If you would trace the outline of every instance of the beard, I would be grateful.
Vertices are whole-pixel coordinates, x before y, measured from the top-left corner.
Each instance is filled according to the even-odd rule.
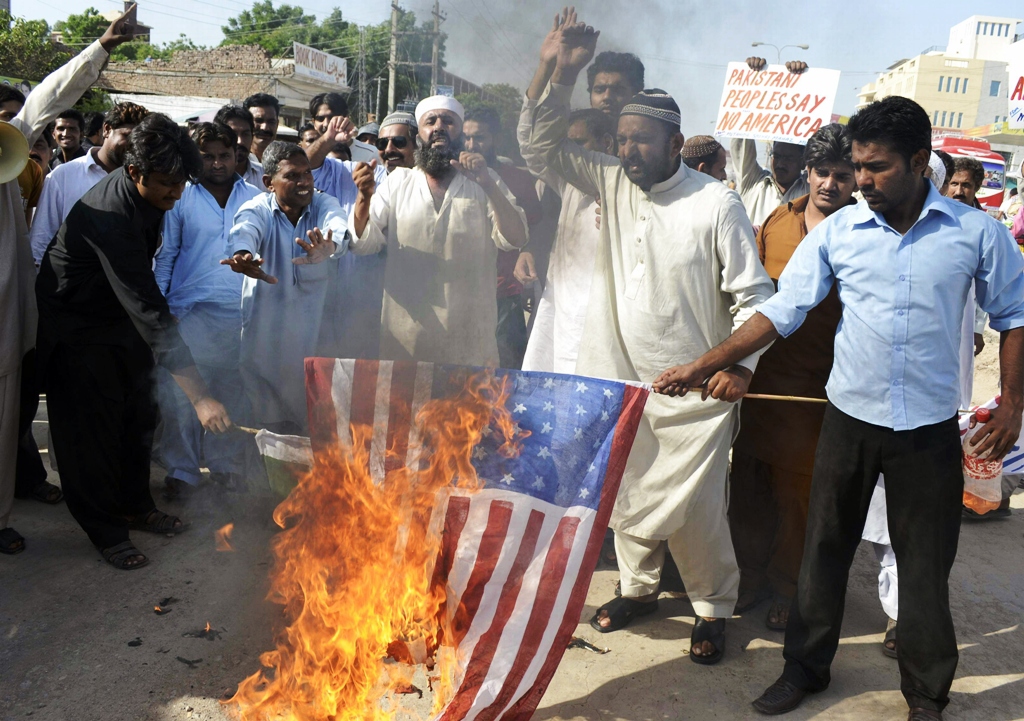
[[[416,143],[420,146],[415,151],[415,160],[416,166],[429,176],[436,178],[442,177],[452,171],[451,161],[458,159],[462,146],[461,138],[451,139],[445,131],[439,131],[431,135],[428,145],[424,147],[421,142]],[[449,137],[447,146],[439,148],[433,146],[433,140],[438,137]]]

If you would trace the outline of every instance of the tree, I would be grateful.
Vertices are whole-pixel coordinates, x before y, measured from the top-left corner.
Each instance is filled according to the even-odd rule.
[[[102,16],[95,8],[89,7],[83,13],[70,15],[63,21],[55,22],[54,29],[62,34],[64,44],[79,52],[101,36],[111,22]],[[159,59],[167,59],[178,49],[201,49],[182,33],[179,38],[162,46],[151,43],[147,35],[118,46],[111,54],[111,61],[132,61],[141,62],[148,58]]]
[[[38,81],[67,62],[71,58],[71,53],[51,41],[49,25],[43,20],[26,20],[22,18],[13,18],[5,11],[0,11],[0,74],[31,81]]]
[[[273,56],[281,57],[291,50],[293,41],[308,44],[311,37],[311,31],[316,29],[316,15],[306,15],[302,8],[284,4],[275,9],[271,0],[262,0],[254,3],[251,10],[244,10],[236,17],[229,18],[226,26],[221,26],[225,37],[221,45],[260,45]],[[347,23],[340,22],[339,25],[347,26]],[[336,12],[340,21],[340,10]]]

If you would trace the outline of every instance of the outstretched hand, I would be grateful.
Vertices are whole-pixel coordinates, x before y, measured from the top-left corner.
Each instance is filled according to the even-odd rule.
[[[336,142],[348,145],[355,139],[357,133],[357,129],[348,116],[333,116],[329,122],[325,131],[325,135],[333,138]]]
[[[557,58],[557,67],[564,72],[578,74],[592,59],[595,53],[597,41],[600,33],[592,27],[578,21],[574,7],[570,9],[560,28],[560,39]]]
[[[542,43],[540,54],[541,62],[547,64],[554,64],[558,58],[559,47],[561,43],[561,32],[567,25],[570,13],[574,13],[574,8],[568,7],[564,7],[561,13],[555,15],[552,27]]]
[[[119,45],[132,40],[134,36],[135,24],[130,21],[129,15],[136,11],[137,5],[132,4],[115,20],[108,26],[104,33],[99,39],[100,44],[108,54]]]
[[[296,238],[296,243],[305,250],[307,256],[294,257],[292,261],[295,265],[313,264],[319,264],[329,259],[336,251],[336,246],[333,240],[333,231],[329,229],[325,237],[319,228],[314,228],[307,232],[308,243],[300,238]]]
[[[452,159],[451,165],[470,179],[482,186],[485,189],[490,189],[495,183],[488,170],[486,159],[481,154],[462,151],[458,160]]]
[[[278,279],[268,274],[261,268],[264,262],[262,258],[258,259],[254,258],[250,252],[246,251],[241,251],[228,258],[221,260],[220,264],[229,266],[233,271],[270,284],[276,284]]]
[[[360,194],[367,197],[371,196],[375,192],[376,186],[375,171],[377,167],[377,161],[373,160],[368,164],[364,162],[359,162],[355,167],[352,173],[352,179]]]

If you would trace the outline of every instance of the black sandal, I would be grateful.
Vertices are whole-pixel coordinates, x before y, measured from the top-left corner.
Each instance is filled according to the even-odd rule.
[[[888,622],[882,645],[882,651],[885,656],[892,658],[898,658],[898,649],[896,636],[897,634],[897,621],[890,618]]]
[[[689,652],[690,660],[700,665],[713,665],[718,663],[724,655],[725,641],[725,629],[726,619],[722,618],[710,621],[698,616],[691,635],[691,647]],[[704,655],[696,655],[693,650],[694,646],[705,641],[711,642],[715,649],[714,654]]]
[[[121,570],[134,570],[142,567],[148,565],[149,559],[135,547],[130,540],[105,549],[100,549],[101,554],[106,562]],[[142,557],[142,562],[130,563],[129,560],[134,557]]]
[[[791,600],[776,594],[765,618],[765,625],[769,630],[778,631],[785,631],[788,621],[788,616],[791,604]],[[778,620],[773,621],[772,618],[779,619],[781,613],[785,613],[787,621],[783,622]]]
[[[655,612],[658,608],[658,599],[644,603],[631,598],[617,597],[611,601],[599,607],[590,621],[590,625],[600,633],[609,633],[626,627],[635,618]],[[603,627],[600,623],[600,611],[605,611],[610,621],[609,626]]]
[[[158,509],[154,509],[143,517],[137,517],[129,521],[128,525],[130,530],[137,530],[150,533],[173,536],[185,531],[189,526],[179,518],[168,514]]]
[[[15,498],[24,499],[32,499],[50,505],[55,505],[61,502],[64,497],[61,488],[44,480],[39,480],[27,494],[21,495],[16,494]]]
[[[0,530],[0,553],[7,555],[15,555],[25,550],[25,539],[17,531],[9,527]]]

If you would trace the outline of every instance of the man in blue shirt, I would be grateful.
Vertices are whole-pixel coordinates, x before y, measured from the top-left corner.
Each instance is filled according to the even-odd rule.
[[[1005,228],[988,216],[943,197],[923,176],[930,155],[931,131],[927,113],[913,101],[893,95],[862,109],[849,123],[856,180],[866,202],[837,211],[804,239],[779,279],[779,293],[757,308],[757,313],[724,342],[693,363],[668,370],[655,381],[655,391],[675,396],[703,386],[703,396],[734,402],[745,394],[750,375],[718,372],[779,337],[792,334],[835,283],[844,309],[835,340],[835,362],[826,390],[829,398],[814,466],[804,558],[786,632],[784,673],[753,705],[764,714],[780,714],[797,707],[805,694],[826,689],[839,639],[848,575],[879,472],[884,473],[890,536],[900,571],[898,662],[910,720],[941,719],[959,657],[948,598],[948,576],[957,552],[963,487],[958,427],[960,331],[968,292],[974,282],[979,306],[990,314],[990,326],[1001,333],[1000,360],[1002,400],[971,452],[1002,459],[1020,435],[1024,400],[1024,260]]]
[[[262,193],[236,173],[236,133],[224,124],[200,123],[192,129],[191,136],[199,149],[204,166],[199,183],[188,183],[176,206],[164,216],[162,248],[155,259],[154,275],[178,324],[178,330],[191,351],[199,372],[216,398],[221,398],[233,417],[244,416],[243,395],[237,385],[241,324],[242,277],[218,263],[224,254],[235,214],[244,203]],[[165,496],[173,498],[187,493],[200,482],[200,458],[204,458],[213,479],[231,486],[242,473],[244,447],[238,435],[206,436],[183,393],[167,372],[160,373],[159,398],[164,425],[158,451],[167,472]]]

